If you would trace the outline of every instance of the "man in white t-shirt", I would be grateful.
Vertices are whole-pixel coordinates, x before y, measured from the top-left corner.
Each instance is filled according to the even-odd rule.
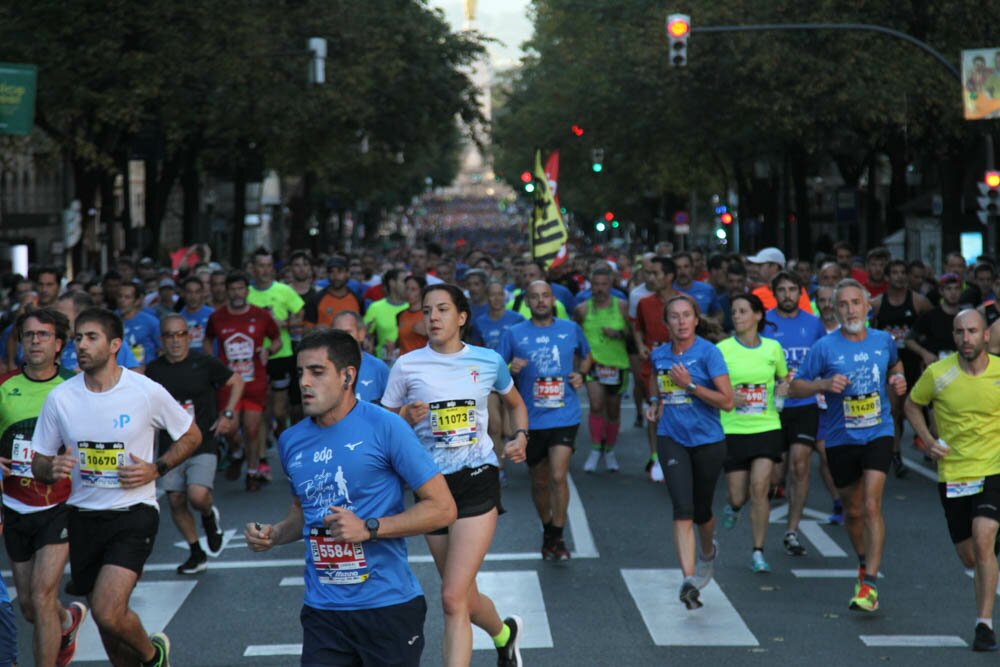
[[[155,480],[186,459],[199,446],[202,436],[192,417],[159,384],[117,365],[115,356],[123,342],[122,320],[109,311],[92,307],[76,318],[75,335],[79,364],[83,372],[51,390],[43,406],[31,441],[36,453],[31,466],[35,478],[46,483],[71,478],[69,532],[72,593],[87,596],[105,648],[113,666],[142,664],[157,667],[169,665],[169,640],[160,632],[148,637],[138,617],[127,604],[155,541],[159,522]],[[157,429],[165,430],[174,441],[167,453],[154,461]]]

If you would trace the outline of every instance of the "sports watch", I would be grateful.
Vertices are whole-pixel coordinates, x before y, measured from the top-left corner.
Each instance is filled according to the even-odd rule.
[[[227,419],[233,419],[234,417],[234,412],[231,410],[227,409],[222,412],[223,416]]]
[[[380,521],[376,518],[369,518],[365,520],[365,526],[370,534],[370,540],[373,542],[377,542],[378,538],[377,533],[380,526]]]
[[[166,462],[161,459],[157,460],[155,464],[158,475],[161,478],[166,475],[170,468]]]
[[[696,390],[697,386],[694,382],[690,382],[686,387],[687,391],[692,393]]]

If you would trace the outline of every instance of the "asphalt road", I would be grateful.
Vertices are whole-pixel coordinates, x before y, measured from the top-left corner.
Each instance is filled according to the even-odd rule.
[[[880,611],[870,616],[847,610],[857,564],[842,527],[824,525],[831,503],[814,472],[808,505],[810,524],[802,530],[808,555],[793,559],[781,549],[785,503],[775,502],[765,552],[774,572],[754,575],[749,568],[751,545],[747,515],[732,531],[719,531],[720,552],[714,583],[703,592],[704,609],[687,612],[677,600],[679,572],[670,535],[671,509],[666,489],[645,479],[645,433],[630,426],[634,411],[628,409],[618,451],[622,473],[589,475],[581,471],[587,448],[584,426],[572,467],[573,503],[567,538],[575,557],[570,563],[552,564],[539,559],[541,530],[530,502],[527,472],[523,466],[511,467],[503,501],[507,509],[479,579],[480,588],[493,596],[502,615],[517,613],[526,619],[523,659],[527,665],[676,665],[879,664],[890,661],[909,665],[978,664],[995,659],[970,652],[975,613],[972,582],[953,553],[928,467],[906,441],[905,454],[914,468],[904,480],[890,478],[883,503],[888,535],[880,588]],[[188,553],[164,508],[158,541],[133,601],[149,632],[163,629],[173,641],[172,663],[177,666],[298,665],[303,545],[298,542],[261,555],[249,552],[238,529],[248,520],[279,520],[290,503],[286,484],[277,480],[255,495],[220,477],[215,494],[230,538],[220,558],[212,559],[208,571],[190,578],[173,572]],[[421,538],[410,541],[411,561],[428,599],[424,664],[439,664],[442,623],[437,575]],[[107,663],[90,620],[81,635],[77,664]],[[485,633],[476,629],[473,665],[495,665],[495,654]],[[31,665],[30,625],[19,622],[21,665]],[[715,497],[718,514],[725,500],[722,483]]]

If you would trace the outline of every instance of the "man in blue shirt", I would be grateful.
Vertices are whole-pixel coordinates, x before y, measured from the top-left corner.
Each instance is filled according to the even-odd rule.
[[[870,306],[867,290],[857,281],[845,278],[835,287],[834,302],[841,328],[814,344],[791,384],[790,396],[804,398],[823,392],[828,406],[825,419],[827,456],[833,480],[844,503],[848,535],[859,557],[859,575],[850,609],[871,612],[878,610],[877,578],[884,546],[885,532],[881,503],[887,473],[891,464],[894,430],[887,385],[899,396],[906,395],[906,382],[895,344],[889,333],[865,327]]]
[[[160,343],[159,334],[159,322],[156,317],[149,314],[142,309],[143,296],[141,289],[137,283],[127,282],[121,285],[118,298],[119,312],[123,324],[125,336],[123,342],[123,346],[129,346],[136,360],[144,370],[145,365],[157,357]]]
[[[73,331],[77,315],[84,310],[95,305],[94,301],[90,295],[84,292],[67,292],[60,296],[55,307],[68,318],[70,331]],[[60,357],[60,367],[74,372],[80,371],[75,340],[71,337],[63,347]],[[136,360],[129,346],[122,344],[116,356],[117,365],[142,373],[143,369]]]
[[[428,532],[454,522],[457,511],[447,484],[407,423],[397,415],[366,402],[358,402],[353,391],[362,359],[356,339],[342,331],[318,329],[304,335],[297,356],[305,419],[282,433],[277,446],[294,501],[287,516],[276,524],[247,523],[244,533],[249,547],[256,552],[301,539],[305,539],[305,602],[300,616],[303,628],[302,664],[385,664],[418,666],[425,641],[423,632],[426,604],[419,584],[408,564],[405,537]],[[404,483],[415,490],[417,501],[407,510],[404,503]]]
[[[389,374],[389,367],[381,360],[361,349],[361,363],[355,387],[355,396],[357,400],[379,404],[386,388]],[[332,321],[332,328],[347,332],[357,341],[359,345],[363,345],[366,338],[367,330],[360,315],[356,312],[347,310],[339,313]]]
[[[715,289],[706,283],[694,280],[693,278],[695,270],[691,254],[686,252],[680,252],[673,257],[677,272],[673,288],[694,298],[697,303],[702,315],[721,320],[722,312]]]
[[[548,283],[540,279],[527,286],[527,301],[531,310],[531,320],[512,327],[504,333],[498,353],[509,364],[519,392],[528,406],[529,434],[526,459],[532,481],[532,496],[544,528],[542,555],[545,560],[568,560],[570,556],[562,537],[569,500],[567,474],[580,422],[581,408],[575,392],[581,387],[592,363],[589,346],[580,326],[574,322],[558,319],[554,315],[555,298]]]
[[[526,320],[520,313],[505,308],[505,292],[502,284],[495,281],[487,285],[487,312],[473,319],[472,332],[472,341],[476,344],[495,350],[499,348],[503,333],[513,326]]]
[[[198,277],[192,275],[184,279],[181,283],[184,303],[180,313],[188,325],[190,348],[197,350],[203,350],[205,332],[208,320],[214,309],[209,306],[205,305],[205,286]],[[208,354],[213,354],[214,350],[207,350]]]

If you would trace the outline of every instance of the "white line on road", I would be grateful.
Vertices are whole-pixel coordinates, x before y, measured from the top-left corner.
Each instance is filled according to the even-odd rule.
[[[847,578],[856,579],[858,575],[858,569],[792,569],[791,572],[796,578]],[[880,572],[877,578],[884,578],[884,575]]]
[[[251,645],[246,648],[243,657],[249,657],[291,656],[300,656],[302,652],[302,644],[274,644],[272,645]]]
[[[788,504],[784,504],[780,506],[770,510],[769,517],[769,523],[781,523],[785,521],[788,513]]]
[[[957,647],[967,647],[966,642],[957,636],[941,635],[860,635],[859,637],[864,644],[869,647],[946,647],[950,648]]]
[[[902,460],[904,465],[918,474],[933,482],[937,483],[939,481],[937,472],[929,469],[910,460],[903,456]]]
[[[827,535],[824,529],[815,521],[801,521],[799,527],[801,532],[813,545],[822,556],[827,557],[846,557],[847,553],[831,538]]]
[[[198,539],[202,549],[209,557],[214,559],[219,557],[225,549],[232,548],[246,548],[245,539],[243,535],[237,535],[236,529],[228,529],[223,532],[223,538],[222,545],[219,552],[214,555],[209,551],[206,538],[202,536]],[[173,542],[174,546],[185,550],[189,549],[189,546],[184,540]],[[237,544],[230,544],[235,541]]]
[[[478,573],[476,580],[479,591],[492,599],[501,617],[513,614],[519,615],[524,622],[522,638],[520,644],[521,648],[553,648],[553,643],[543,596],[537,572],[533,571],[494,571]],[[473,649],[495,651],[494,642],[485,631],[479,630],[473,634]]]
[[[595,558],[599,557],[583,504],[571,475],[567,474],[567,481],[570,492],[569,506],[567,512],[568,521],[572,534],[574,550],[573,556],[579,558]]]
[[[683,577],[680,569],[622,569],[621,574],[651,636],[654,644],[658,646],[759,646],[758,641],[715,581],[701,590],[701,599],[705,606],[702,610],[689,611],[679,601],[677,596]]]

